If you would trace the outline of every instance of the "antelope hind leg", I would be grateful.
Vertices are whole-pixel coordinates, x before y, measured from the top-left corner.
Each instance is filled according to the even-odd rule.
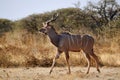
[[[95,61],[96,65],[96,68],[99,73],[100,73],[99,64],[99,59],[98,58],[94,53],[93,49],[92,48],[91,54],[90,54]]]
[[[90,55],[88,54],[86,54],[87,62],[88,62],[88,66],[87,69],[88,67],[86,74],[88,74],[90,69],[91,61]]]

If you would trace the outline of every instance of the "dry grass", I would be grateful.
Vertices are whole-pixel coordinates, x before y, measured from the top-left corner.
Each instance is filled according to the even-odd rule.
[[[90,73],[89,74],[85,74],[85,70],[86,72],[87,68],[83,67],[78,66],[80,67],[71,67],[72,73],[70,75],[66,74],[67,70],[67,67],[55,67],[53,72],[50,76],[49,73],[50,68],[39,67],[31,68],[0,68],[0,80],[119,80],[120,76],[120,68],[118,67],[119,68],[109,67],[102,67],[101,69],[101,73],[97,73],[96,69],[95,68],[91,68],[90,71]]]
[[[22,30],[17,30],[13,32],[9,32],[4,35],[5,36],[0,37],[0,66],[3,67],[13,67],[28,66],[26,67],[32,66],[30,67],[39,66],[44,66],[46,67],[51,65],[52,63],[52,59],[54,56],[56,52],[56,48],[51,44],[48,38],[43,35],[39,34],[31,34],[26,31]],[[95,48],[95,52],[99,57],[102,64],[106,66],[120,66],[120,49],[119,51],[120,45],[115,42],[110,42],[108,43],[104,41],[98,41],[100,42],[96,44]],[[81,53],[83,52],[77,53],[70,52],[70,64],[73,66],[79,65],[86,66],[87,64],[87,63],[83,54]],[[64,58],[64,54],[63,53],[58,61],[57,59],[57,66],[65,66],[66,63]],[[104,42],[105,44],[102,43]],[[94,66],[94,63],[93,64]]]

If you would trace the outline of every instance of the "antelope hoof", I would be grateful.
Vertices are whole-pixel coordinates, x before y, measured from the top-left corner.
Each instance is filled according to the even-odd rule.
[[[71,72],[67,72],[67,74],[71,74]]]
[[[86,74],[90,73],[88,72],[87,70]]]
[[[49,74],[53,73],[52,72],[52,70],[50,70]]]
[[[100,71],[101,70],[97,69],[98,73],[100,73]]]

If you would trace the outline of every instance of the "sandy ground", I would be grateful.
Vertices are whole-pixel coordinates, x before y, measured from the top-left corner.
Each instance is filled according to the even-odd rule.
[[[67,74],[67,67],[55,67],[53,72],[50,76],[49,73],[50,68],[38,67],[34,67],[36,68],[0,68],[0,80],[120,80],[120,67],[104,67],[100,68],[101,72],[102,73],[98,73],[94,67],[92,67],[89,74],[85,74],[85,73],[87,69],[86,67],[71,67],[72,74],[71,72],[71,74]]]

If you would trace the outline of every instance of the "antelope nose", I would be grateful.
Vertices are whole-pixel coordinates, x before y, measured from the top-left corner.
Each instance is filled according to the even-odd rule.
[[[45,29],[40,29],[39,32],[46,34],[47,34]]]
[[[42,29],[40,29],[39,32],[42,32]]]

